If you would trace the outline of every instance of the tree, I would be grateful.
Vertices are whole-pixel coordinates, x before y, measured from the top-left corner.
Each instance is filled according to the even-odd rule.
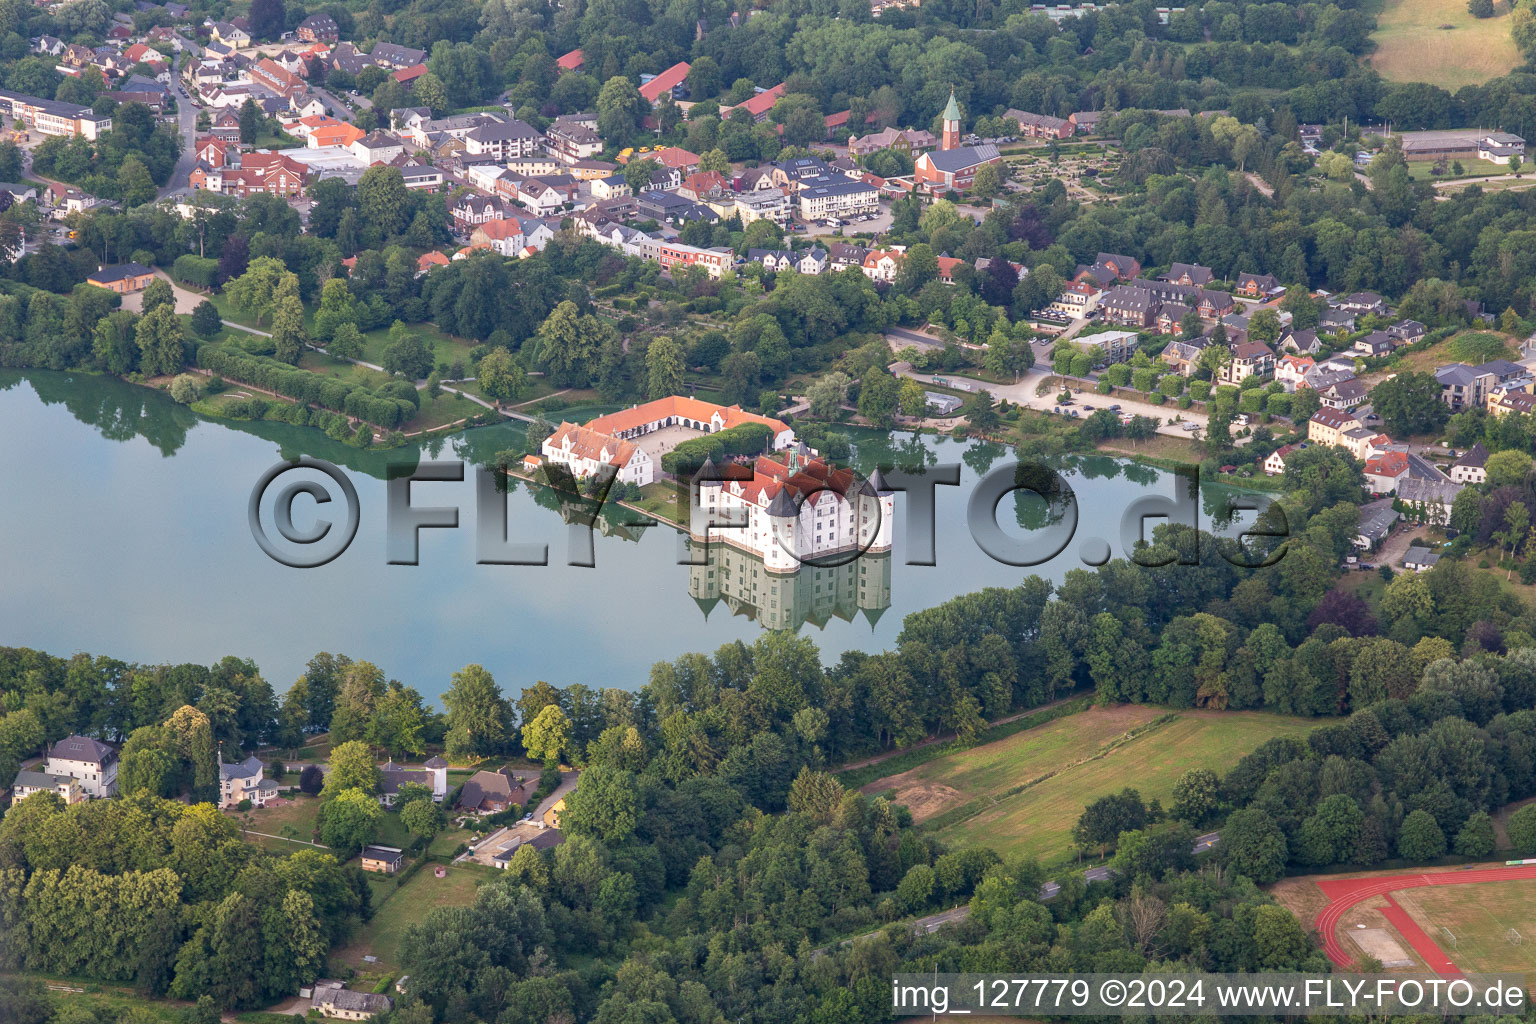
[[[410,221],[413,211],[413,200],[404,182],[400,168],[377,163],[364,172],[357,189],[358,207],[358,220],[370,231],[376,232],[381,240],[387,240],[403,232]]]
[[[566,807],[561,816],[561,827],[575,836],[591,836],[612,847],[625,841],[633,834],[639,822],[638,789],[634,775],[628,771],[597,764],[589,767],[582,775],[579,785],[566,798]]]
[[[1435,860],[1446,853],[1446,840],[1438,823],[1428,811],[1421,808],[1412,812],[1403,820],[1397,841],[1399,855],[1406,859],[1416,861]]]
[[[648,396],[653,400],[681,394],[684,386],[684,358],[681,346],[671,338],[663,336],[653,340],[648,347],[645,355],[648,384]]]
[[[444,829],[447,824],[446,815],[441,807],[429,798],[408,801],[400,810],[400,820],[410,831],[414,835],[430,839]]]
[[[634,194],[638,195],[650,188],[656,174],[661,168],[659,162],[650,158],[632,158],[624,168],[623,175],[625,182]]]
[[[1476,859],[1486,857],[1494,851],[1496,844],[1496,838],[1492,819],[1487,812],[1479,811],[1469,817],[1455,838],[1454,849],[1458,855]]]
[[[252,98],[247,98],[241,106],[238,115],[239,120],[240,142],[244,145],[253,145],[259,136],[264,119],[260,109]]]
[[[150,281],[141,294],[141,303],[140,310],[142,314],[146,314],[163,305],[169,305],[174,308],[176,299],[171,282],[165,279],[156,277]]]
[[[897,410],[900,386],[895,377],[881,368],[875,367],[867,371],[862,379],[857,411],[877,427],[884,429],[891,425]]]
[[[1427,373],[1404,371],[1377,385],[1370,394],[1374,410],[1382,416],[1386,430],[1396,437],[1431,433],[1440,429],[1449,417],[1449,409],[1441,399],[1441,388],[1435,377]]]
[[[542,708],[533,720],[524,724],[521,733],[522,742],[531,759],[538,761],[557,759],[569,748],[571,736],[571,721],[557,704],[550,704]]]
[[[1174,801],[1171,810],[1173,816],[1194,825],[1200,825],[1217,807],[1219,782],[1214,772],[1203,768],[1192,768],[1184,772],[1176,782],[1173,793]]]
[[[298,277],[290,271],[279,258],[264,256],[250,261],[243,273],[226,284],[225,293],[238,310],[253,315],[258,325],[274,310],[279,299],[286,295],[299,295]]]
[[[978,198],[989,199],[999,194],[1002,189],[1002,176],[998,165],[994,163],[985,163],[976,170],[973,180],[972,191]]]
[[[729,158],[725,152],[718,148],[713,148],[700,155],[700,171],[712,171],[728,176],[731,170]],[[698,67],[696,62],[693,66]]]
[[[832,371],[819,378],[807,388],[807,394],[811,415],[818,419],[831,420],[838,416],[842,403],[846,401],[848,389],[851,383],[848,375],[839,371]]]
[[[169,392],[172,398],[180,404],[188,405],[200,399],[202,394],[200,377],[190,374],[179,374],[172,381],[169,388]]]
[[[287,295],[277,302],[272,325],[272,336],[275,358],[291,365],[296,365],[309,338],[304,323],[302,301],[295,295]]]
[[[378,825],[383,813],[377,799],[359,789],[345,789],[323,802],[316,817],[322,842],[340,852],[344,860],[349,858],[376,838]]]
[[[1495,8],[1493,0],[1468,0],[1467,9],[1473,17],[1481,19],[1493,17],[1495,13]]]
[[[181,371],[185,361],[185,353],[183,328],[172,307],[162,305],[149,314],[139,318],[135,328],[135,339],[140,351],[140,370],[148,376],[172,375]]]
[[[627,78],[616,75],[605,82],[598,93],[596,108],[599,133],[610,146],[616,147],[625,144],[639,127],[645,108],[645,102],[635,85]]]
[[[1271,815],[1257,808],[1246,808],[1234,812],[1228,817],[1218,849],[1231,870],[1259,884],[1267,884],[1276,880],[1284,873],[1288,853],[1286,836]]]
[[[356,324],[348,322],[340,325],[336,330],[326,350],[328,354],[337,359],[354,360],[361,358],[363,354],[363,343],[361,334]]]
[[[1536,802],[1521,807],[1511,815],[1506,825],[1506,832],[1513,851],[1523,857],[1536,856]]]
[[[1532,469],[1533,461],[1530,455],[1518,449],[1504,449],[1488,456],[1485,465],[1488,483],[1491,489],[1508,486],[1515,486],[1524,484]]]
[[[896,278],[896,287],[906,295],[915,295],[926,284],[936,279],[938,274],[937,258],[932,246],[926,243],[917,243],[909,248],[901,261]]]
[[[389,331],[389,340],[382,357],[382,364],[386,372],[413,380],[423,378],[432,371],[434,360],[432,351],[418,334],[410,331],[402,322],[397,320]]]
[[[988,434],[996,430],[1000,424],[1001,420],[990,391],[982,389],[967,398],[962,410],[971,429],[979,434]]]
[[[205,299],[199,302],[192,312],[191,323],[193,330],[202,337],[211,338],[222,329],[222,322],[217,307],[210,301]]]
[[[1282,327],[1279,315],[1274,309],[1262,308],[1253,314],[1248,325],[1249,339],[1261,342],[1267,345],[1272,345],[1279,337]]]
[[[514,401],[527,391],[528,381],[522,368],[514,363],[508,350],[498,347],[483,356],[477,367],[477,381],[482,392],[499,403]]]
[[[284,0],[253,0],[248,16],[251,35],[253,40],[276,40],[286,28],[286,12]]]
[[[985,369],[997,376],[1011,376],[1016,383],[1034,364],[1033,347],[1028,339],[1005,335],[1000,331],[994,331],[988,340],[984,363]]]
[[[317,764],[307,764],[300,774],[299,785],[301,791],[315,797],[321,793],[325,780],[325,773]]]
[[[379,775],[372,749],[362,740],[351,740],[340,744],[332,750],[329,760],[330,769],[324,782],[324,792],[329,795],[348,789],[356,789],[368,794],[378,793]]]
[[[503,749],[507,743],[510,713],[506,703],[492,675],[480,665],[472,664],[454,674],[449,688],[441,698],[448,710],[445,746],[449,757],[493,754]]]

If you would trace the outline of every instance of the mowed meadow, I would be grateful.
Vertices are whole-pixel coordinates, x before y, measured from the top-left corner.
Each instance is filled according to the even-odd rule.
[[[1071,829],[1088,803],[1129,786],[1147,800],[1155,798],[1169,805],[1176,780],[1189,768],[1208,768],[1222,774],[1266,739],[1278,736],[1304,736],[1317,722],[1256,712],[1170,711],[1142,705],[1091,708],[993,742],[941,757],[911,770],[870,783],[863,792],[886,794],[909,807],[917,821],[929,823],[952,849],[986,845],[1002,853],[1031,855],[1046,863],[1068,860],[1073,853]]]
[[[1371,36],[1377,47],[1367,60],[1386,80],[1400,82],[1426,82],[1453,92],[1465,85],[1477,85],[1508,73],[1522,62],[1510,34],[1510,0],[1495,0],[1496,17],[1479,20],[1471,15],[1464,0],[1386,0],[1377,14],[1378,28]]]

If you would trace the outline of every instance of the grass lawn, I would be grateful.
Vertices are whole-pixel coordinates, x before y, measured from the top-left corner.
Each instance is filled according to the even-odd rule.
[[[1493,358],[1512,359],[1518,355],[1515,344],[1504,334],[1489,330],[1461,332],[1421,350],[1405,353],[1389,372],[1398,373],[1409,371],[1432,374],[1438,366],[1453,362],[1481,363]],[[1495,342],[1502,342],[1502,349]]]
[[[320,803],[319,798],[299,793],[291,797],[285,797],[282,805],[254,808],[248,812],[250,830],[290,839],[307,841],[312,839]],[[262,841],[260,837],[248,834],[246,840],[276,850],[316,849],[298,842]],[[239,821],[248,816],[233,812],[230,815]]]
[[[1458,966],[1468,972],[1528,972],[1536,955],[1536,887],[1522,880],[1437,887],[1425,887],[1397,892],[1394,898]],[[1509,940],[1510,929],[1517,931],[1521,939],[1518,944]],[[1454,947],[1440,929],[1447,928],[1455,937]]]
[[[420,869],[403,887],[394,888],[391,881],[382,883],[394,889],[380,906],[376,901],[374,917],[365,924],[351,943],[333,953],[333,961],[355,967],[398,968],[402,937],[407,927],[422,920],[434,908],[440,906],[467,906],[473,902],[476,886],[495,875],[494,870],[477,865],[452,865],[447,867],[445,877],[440,879],[435,876],[432,864]],[[365,965],[364,955],[377,956],[379,965]],[[376,900],[381,896],[377,887],[374,892]]]
[[[1055,862],[1071,855],[1070,830],[1088,803],[1130,785],[1146,800],[1157,798],[1168,805],[1175,781],[1189,768],[1204,767],[1222,772],[1269,737],[1305,735],[1315,722],[1252,712],[1180,711],[1164,722],[1155,721],[1166,713],[1154,707],[1128,705],[1091,709],[1000,740],[941,758],[904,774],[869,784],[867,793],[896,789],[898,799],[910,806],[921,821],[944,815],[936,823],[940,838],[958,848],[987,844],[1006,854],[1019,853]],[[1126,735],[1139,727],[1146,730],[1130,739]]]
[[[1377,16],[1378,27],[1371,37],[1378,47],[1367,60],[1387,80],[1426,82],[1454,91],[1465,85],[1477,85],[1507,73],[1520,63],[1519,53],[1510,36],[1509,12],[1512,6],[1505,0],[1496,0],[1494,18],[1478,19],[1470,15],[1464,0],[1386,0]]]
[[[1203,453],[1200,444],[1187,439],[1163,434],[1157,434],[1150,438],[1136,443],[1123,439],[1103,442],[1097,445],[1098,450],[1107,454],[1135,457],[1166,459],[1197,466],[1202,462]]]
[[[447,335],[429,323],[406,324],[406,332],[421,339],[433,353],[434,364],[451,364],[457,359],[465,364],[467,372],[472,372],[469,354],[475,343]],[[379,328],[363,334],[363,360],[382,365],[384,352],[389,343],[389,328]]]
[[[187,1018],[186,1004],[140,997],[127,986],[112,986],[94,980],[72,979],[49,980],[49,983],[64,988],[79,988],[85,991],[48,991],[49,999],[56,1008],[75,1007],[95,1014],[102,1020],[130,1019],[143,1024],[182,1024]],[[6,1019],[1,1013],[0,1019]]]
[[[1508,163],[1487,161],[1473,157],[1459,159],[1464,171],[1464,176],[1471,177],[1509,174]],[[1435,181],[1454,180],[1459,176],[1449,174],[1437,176],[1432,171],[1435,161],[1412,161],[1407,164],[1410,176],[1415,181]],[[1531,165],[1525,164],[1523,170]]]
[[[461,396],[444,392],[435,399],[429,398],[423,390],[421,396],[421,408],[417,415],[401,427],[406,433],[434,429],[470,417],[489,412],[485,408],[470,400]]]
[[[350,384],[364,386],[376,389],[390,382],[392,378],[388,375],[356,364],[342,361],[320,352],[306,350],[301,354],[298,364],[299,368],[315,373],[340,379]]]

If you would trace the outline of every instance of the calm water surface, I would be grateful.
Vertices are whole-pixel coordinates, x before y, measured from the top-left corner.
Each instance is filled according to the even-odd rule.
[[[759,610],[682,564],[677,534],[608,517],[594,540],[595,568],[565,565],[569,533],[554,493],[517,483],[508,497],[510,535],[550,546],[550,566],[477,566],[474,482],[416,484],[413,504],[460,506],[460,529],[422,531],[419,566],[387,565],[384,540],[385,476],[391,464],[434,458],[486,461],[498,450],[522,445],[521,428],[511,424],[479,429],[418,449],[360,453],[309,429],[207,420],[147,389],[87,374],[0,372],[0,644],[37,647],[62,656],[80,650],[141,662],[211,662],[227,654],[253,658],[280,692],[321,649],[367,659],[432,698],[442,693],[452,672],[470,662],[485,664],[512,693],[537,680],[632,688],[644,683],[651,663],[789,625],[814,638],[829,663],[849,649],[875,651],[893,646],[904,615],[981,587],[1013,585],[1032,571],[1056,580],[1078,566],[1084,538],[1108,538],[1118,556],[1120,514],[1137,496],[1175,492],[1172,474],[1107,458],[1073,459],[1061,467],[1079,499],[1077,538],[1058,556],[1033,570],[1000,565],[976,547],[966,526],[966,504],[978,475],[1003,462],[1006,449],[937,438],[863,436],[854,460],[865,473],[875,464],[961,463],[962,486],[937,488],[937,566],[906,566],[904,498],[898,495],[894,553],[866,567],[862,590],[845,571],[774,588],[773,607]],[[252,540],[245,511],[254,483],[273,463],[304,453],[342,466],[358,490],[362,512],[357,538],[343,555],[319,569],[295,570],[268,559]],[[1048,513],[1038,498],[1008,496],[998,509],[1006,533],[1023,539],[1047,525]],[[295,504],[295,523],[305,527],[315,508],[303,497]],[[744,569],[738,558],[726,567],[740,579]],[[1204,489],[1208,509],[1218,494]]]

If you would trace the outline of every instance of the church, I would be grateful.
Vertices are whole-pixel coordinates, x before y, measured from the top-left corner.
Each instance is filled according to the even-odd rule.
[[[936,151],[924,153],[915,160],[914,179],[917,188],[936,193],[951,191],[964,192],[972,186],[976,172],[982,165],[1000,163],[1001,154],[995,145],[961,146],[961,113],[952,91],[942,116],[942,131],[940,148]]]

